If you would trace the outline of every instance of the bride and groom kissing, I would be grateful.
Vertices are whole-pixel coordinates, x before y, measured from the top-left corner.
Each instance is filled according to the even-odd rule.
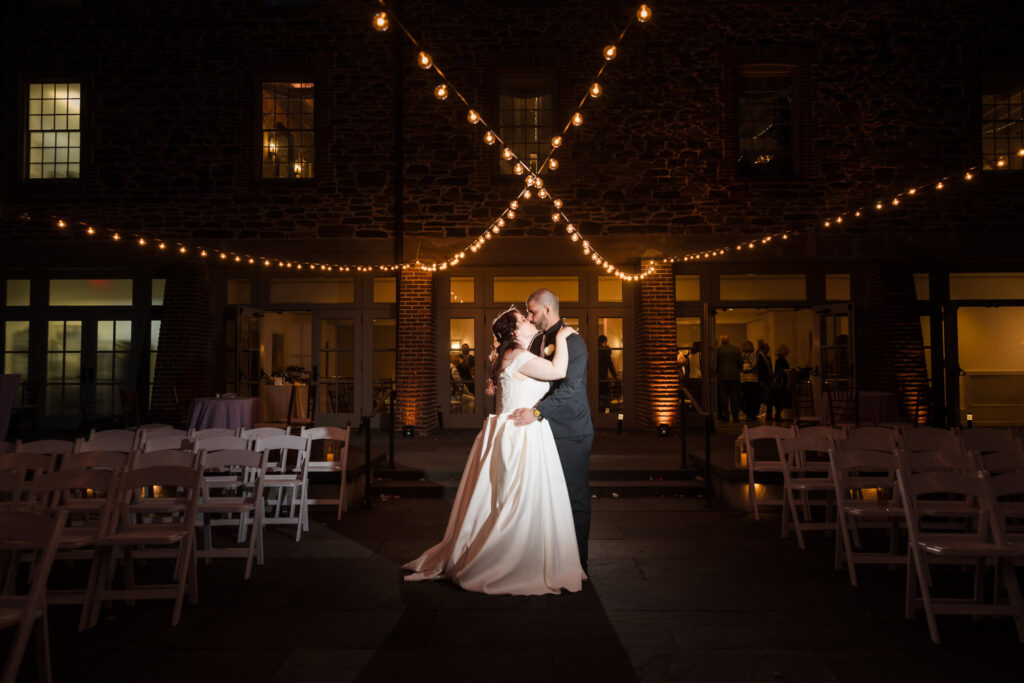
[[[413,572],[405,580],[447,579],[467,590],[491,594],[536,595],[581,590],[586,573],[590,519],[589,459],[594,430],[586,392],[587,352],[583,339],[560,318],[558,297],[548,289],[539,289],[528,297],[525,315],[513,306],[491,322],[496,346],[490,373],[497,399],[496,413],[488,416],[471,449],[442,541],[402,567]]]

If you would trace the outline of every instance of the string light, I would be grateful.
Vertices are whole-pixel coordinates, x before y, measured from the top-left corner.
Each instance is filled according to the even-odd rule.
[[[435,89],[434,93],[436,98],[440,100],[446,100],[448,96],[448,87],[444,84],[439,84]]]
[[[179,249],[179,253],[184,254],[188,253],[187,252],[187,248],[184,246],[180,246]]]
[[[373,20],[373,25],[376,30],[383,32],[389,30],[389,19],[387,13],[382,11],[375,14]]]
[[[514,156],[514,154],[510,148],[506,147],[502,151],[503,158],[507,161],[511,160]]]
[[[493,145],[497,139],[492,132],[489,130],[485,133],[484,140],[487,145]]]
[[[112,237],[113,240],[116,241],[120,241],[121,237],[118,233],[115,232]]]
[[[591,97],[596,98],[600,96],[602,92],[602,89],[599,83],[594,82],[589,89],[589,93]]]
[[[577,111],[572,117],[572,124],[577,127],[583,124],[583,117],[581,113]]]
[[[58,220],[57,223],[57,227],[62,230],[66,228],[67,224],[62,220]]]
[[[419,67],[426,70],[430,69],[433,65],[432,58],[428,53],[424,51],[419,51],[417,58],[417,63]]]
[[[475,110],[471,109],[467,113],[467,120],[472,124],[477,124],[480,120],[480,116]]]
[[[638,22],[645,23],[652,18],[652,13],[649,7],[645,4],[641,4],[640,8],[637,11],[636,15]]]
[[[554,148],[559,148],[562,144],[562,136],[554,136],[551,141],[551,146]]]
[[[204,249],[200,251],[200,256],[204,258],[207,257],[208,254],[206,250]]]
[[[90,227],[87,227],[86,233],[91,236],[96,234],[95,233],[95,229],[93,227],[89,226]]]
[[[165,250],[166,248],[166,244],[162,242],[161,241],[158,245],[158,249],[161,250]]]
[[[145,239],[140,237],[137,241],[138,245],[140,246],[144,246],[146,245],[146,241]]]
[[[549,159],[548,165],[551,171],[557,170],[559,163],[557,159],[553,157]]]
[[[614,45],[609,45],[604,48],[603,53],[604,57],[607,61],[611,61],[616,57],[617,53],[617,47]]]

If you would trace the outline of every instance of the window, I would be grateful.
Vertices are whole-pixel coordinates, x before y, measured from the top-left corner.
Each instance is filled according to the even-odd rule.
[[[791,177],[794,173],[794,147],[793,124],[794,76],[788,69],[749,67],[741,71],[738,81],[737,92],[738,153],[737,158],[738,174],[742,176],[777,177]]]
[[[552,80],[544,77],[506,76],[501,79],[499,102],[500,122],[500,136],[522,161],[536,172],[545,159],[549,150],[552,133]],[[513,174],[513,164],[503,160],[501,164],[502,175]]]
[[[1024,157],[1018,155],[1018,150],[1024,148],[1024,88],[1019,84],[1011,86],[1005,84],[1001,86],[991,85],[985,88],[982,99],[982,165],[984,170],[1003,169],[1024,169]]]
[[[29,85],[28,102],[28,156],[27,178],[34,179],[78,178],[80,174],[81,130],[81,83],[33,83]]]
[[[303,82],[269,82],[262,85],[262,178],[314,178],[314,84]]]

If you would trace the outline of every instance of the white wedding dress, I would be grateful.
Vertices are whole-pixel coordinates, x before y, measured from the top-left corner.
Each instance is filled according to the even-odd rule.
[[[521,407],[532,407],[547,392],[548,383],[529,378],[517,379],[512,374],[534,355],[524,351],[512,360],[499,377],[499,414],[488,416],[471,449],[443,540],[403,567],[415,573],[405,576],[406,581],[447,578],[467,590],[491,594],[533,595],[581,590],[585,576],[580,562],[567,489],[550,426],[545,420],[518,427],[510,420],[510,412]]]

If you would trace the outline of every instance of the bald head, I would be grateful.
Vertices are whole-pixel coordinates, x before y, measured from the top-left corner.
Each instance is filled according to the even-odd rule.
[[[542,331],[546,330],[559,320],[560,316],[559,309],[559,301],[557,297],[551,290],[545,288],[537,290],[531,294],[527,301],[528,319]]]

